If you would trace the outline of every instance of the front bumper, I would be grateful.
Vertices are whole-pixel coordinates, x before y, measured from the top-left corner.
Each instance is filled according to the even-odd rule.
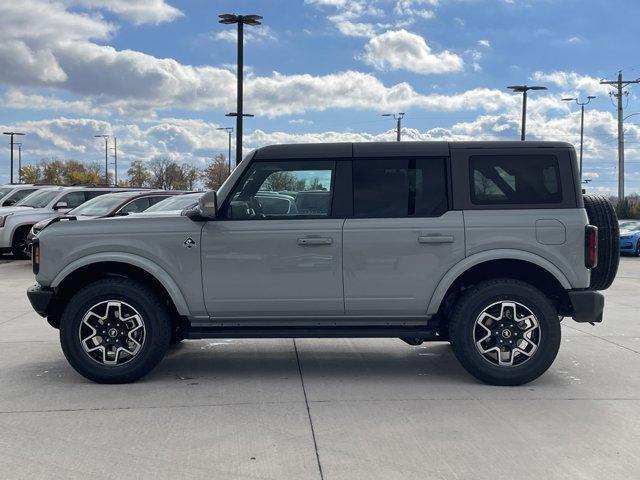
[[[567,292],[571,303],[572,311],[571,315],[576,322],[583,323],[597,323],[602,322],[604,305],[604,295],[598,291],[588,290],[577,290]]]
[[[628,239],[620,239],[619,243],[620,247],[620,251],[623,253],[635,253],[636,251],[636,245],[637,241],[632,238]]]
[[[27,295],[30,302],[35,311],[41,316],[46,317],[52,314],[55,302],[55,297],[53,289],[44,287],[40,285],[33,285],[27,289]]]

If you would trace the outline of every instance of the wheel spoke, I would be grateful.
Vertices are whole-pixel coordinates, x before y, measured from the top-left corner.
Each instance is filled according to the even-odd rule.
[[[502,367],[510,367],[520,365],[528,360],[536,353],[541,337],[540,325],[534,313],[528,308],[519,302],[508,300],[504,300],[487,306],[478,316],[474,324],[474,342],[478,351],[484,359],[495,365]]]
[[[119,300],[107,300],[99,303],[90,308],[85,314],[79,326],[79,335],[82,348],[88,356],[98,363],[109,366],[121,365],[133,359],[140,351],[146,339],[145,323],[141,315],[130,305]]]

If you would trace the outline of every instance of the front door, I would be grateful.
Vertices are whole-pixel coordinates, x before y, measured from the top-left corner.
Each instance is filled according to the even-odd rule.
[[[345,220],[332,217],[332,209],[336,162],[328,160],[282,161],[256,161],[249,167],[230,196],[231,201],[222,205],[217,220],[207,222],[203,229],[201,242],[204,296],[207,310],[212,317],[221,319],[233,317],[258,318],[291,316],[340,316],[344,314],[342,271],[342,226]]]
[[[402,158],[353,159],[353,192],[354,208],[353,217],[345,222],[343,233],[344,253],[345,314],[372,317],[421,317],[425,315],[430,298],[443,275],[456,263],[464,258],[464,228],[462,211],[449,211],[446,169],[446,158]]]

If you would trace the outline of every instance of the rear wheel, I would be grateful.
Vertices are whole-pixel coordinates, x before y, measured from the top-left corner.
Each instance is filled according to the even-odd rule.
[[[134,381],[145,375],[161,361],[167,350],[171,336],[171,323],[168,310],[158,295],[143,284],[124,278],[108,278],[88,285],[73,296],[64,310],[60,324],[60,340],[64,354],[73,368],[88,379],[101,383],[125,383]]]
[[[449,327],[449,332],[454,353],[464,368],[481,381],[495,385],[519,385],[527,383],[542,375],[552,364],[559,349],[561,334],[560,323],[554,306],[544,294],[529,284],[512,279],[498,279],[483,282],[465,291],[452,310]]]

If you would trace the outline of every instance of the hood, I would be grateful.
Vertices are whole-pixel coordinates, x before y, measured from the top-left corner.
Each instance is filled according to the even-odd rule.
[[[635,228],[621,229],[620,232],[620,236],[632,236],[638,234],[640,234],[640,227],[633,227]]]

